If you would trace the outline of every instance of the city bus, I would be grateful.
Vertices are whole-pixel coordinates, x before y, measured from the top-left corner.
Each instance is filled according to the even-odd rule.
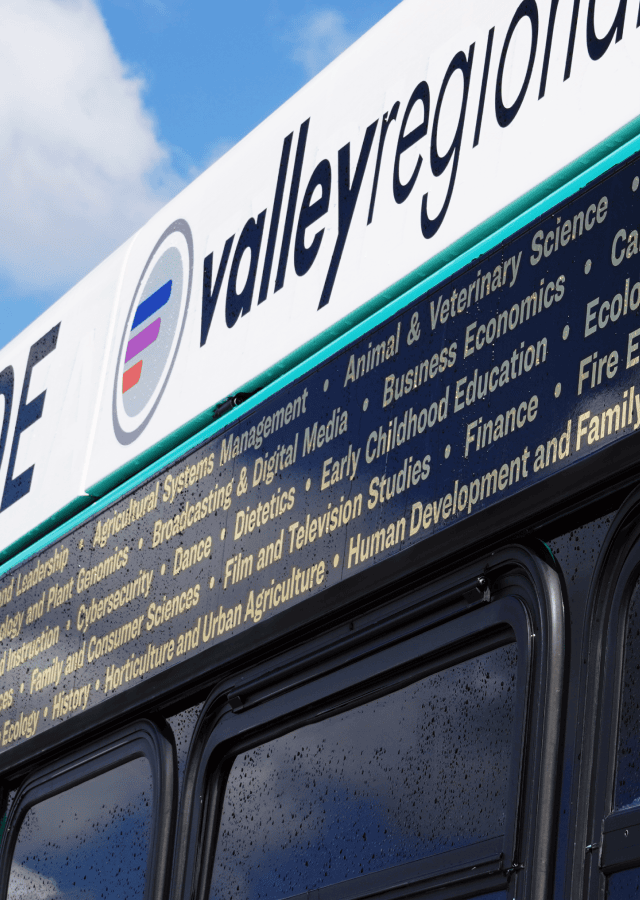
[[[335,900],[421,898],[428,900],[621,900],[640,894],[640,122],[637,105],[639,12],[624,1],[534,0],[433,4],[406,0],[171,202],[136,234],[0,352],[0,766],[2,793],[0,897],[15,900],[143,898],[147,900]]]

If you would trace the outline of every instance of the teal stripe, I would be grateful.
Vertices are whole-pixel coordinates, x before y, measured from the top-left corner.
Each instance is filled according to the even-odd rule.
[[[640,115],[607,139],[493,216],[331,327],[237,390],[254,395],[209,425],[216,408],[203,413],[88,490],[95,502],[61,524],[62,514],[76,511],[86,498],[79,498],[0,553],[0,578],[8,570],[61,539],[71,530],[89,519],[211,437],[231,426],[235,421],[354,341],[399,312],[421,295],[486,253],[556,205],[561,203],[596,179],[640,150]],[[55,522],[56,526],[43,537],[43,530]]]

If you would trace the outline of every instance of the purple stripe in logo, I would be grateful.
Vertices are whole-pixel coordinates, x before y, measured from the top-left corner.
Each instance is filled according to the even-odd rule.
[[[125,363],[135,356],[139,354],[156,340],[158,336],[161,323],[161,317],[159,317],[128,342],[125,359]]]

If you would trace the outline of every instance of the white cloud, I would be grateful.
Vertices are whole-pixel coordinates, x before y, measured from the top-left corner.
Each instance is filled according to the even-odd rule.
[[[170,170],[168,155],[157,139],[154,121],[143,105],[144,82],[129,73],[117,53],[94,0],[3,0],[0,36],[0,78],[5,88],[0,94],[0,274],[14,282],[18,291],[67,288],[125,240],[183,185]]]
[[[7,896],[9,900],[57,900],[61,895],[54,880],[45,878],[35,871],[14,863],[11,868],[10,881]]]
[[[302,65],[308,77],[314,76],[352,43],[357,36],[347,29],[345,17],[337,11],[330,9],[319,9],[297,19],[285,39],[294,45],[292,59]]]

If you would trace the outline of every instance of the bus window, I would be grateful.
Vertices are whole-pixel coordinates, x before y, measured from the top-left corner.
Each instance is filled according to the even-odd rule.
[[[0,819],[0,840],[2,839],[7,823],[10,810],[15,798],[18,789],[14,788],[7,791],[5,798],[2,816]]]
[[[147,758],[138,758],[60,793],[30,808],[23,819],[13,854],[7,900],[20,900],[37,897],[41,900],[53,900],[60,897],[89,897],[119,900],[124,897],[143,897],[151,833],[153,801],[151,771]]]
[[[607,878],[607,898],[631,897],[638,891],[640,884],[640,871],[636,868],[640,861],[640,636],[640,580],[636,580],[628,601],[627,615],[620,618],[623,624],[622,661],[617,742],[614,767],[615,775],[612,790],[612,812],[605,818],[603,832],[601,866]]]
[[[608,880],[607,895],[607,900],[628,900],[633,897],[640,895],[640,869],[636,868],[612,874]]]
[[[563,652],[562,594],[549,551],[507,547],[480,565],[458,570],[427,586],[417,584],[390,597],[384,605],[359,606],[359,614],[236,671],[217,686],[204,705],[191,745],[176,844],[175,897],[220,900],[237,897],[247,900],[351,900],[382,895],[504,900],[527,899],[551,870],[547,860],[553,834],[550,815],[538,813],[542,802],[552,812],[557,781],[554,766],[562,692]]]
[[[176,746],[177,756],[177,769],[178,793],[180,793],[192,737],[203,703],[189,707],[166,719],[172,730]]]
[[[320,722],[307,725],[237,756],[227,782],[210,892],[211,900],[240,896],[249,900],[270,900],[290,896],[499,837],[504,833],[517,693],[517,646],[512,643],[451,666],[415,683]]]
[[[0,896],[4,900],[118,900],[124,897],[146,900],[167,895],[170,875],[170,848],[174,833],[176,752],[173,737],[164,719],[143,719],[123,727],[34,769],[15,791],[8,812],[0,850],[2,878]]]
[[[637,583],[630,598],[626,628],[621,702],[619,724],[614,808],[619,809],[640,805],[640,583]]]
[[[640,537],[639,496],[637,492],[628,497],[619,511],[602,546],[592,582],[590,611],[585,630],[589,649],[587,675],[584,684],[585,719],[583,745],[585,757],[594,752],[591,796],[586,791],[578,797],[581,808],[576,808],[576,817],[586,824],[583,840],[576,840],[575,872],[580,866],[587,890],[585,896],[615,898],[635,895],[640,862],[640,668]],[[589,747],[590,734],[596,739],[593,751]],[[583,815],[588,803],[589,813]]]
[[[481,896],[470,898],[470,900],[506,900],[507,896],[507,892],[501,891],[499,892],[494,892],[490,894],[484,894]]]

